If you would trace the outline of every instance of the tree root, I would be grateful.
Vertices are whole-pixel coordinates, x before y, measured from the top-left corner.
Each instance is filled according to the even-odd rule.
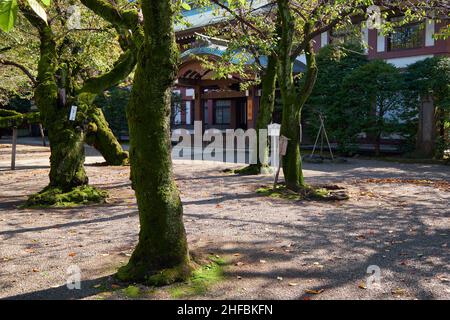
[[[349,196],[345,189],[341,187],[334,185],[326,185],[306,186],[300,187],[295,191],[289,189],[284,185],[279,184],[274,188],[271,186],[263,186],[257,189],[256,192],[262,195],[271,197],[275,198],[279,198],[297,201],[303,200],[318,201],[337,201],[348,200]]]
[[[229,173],[241,175],[251,175],[268,174],[272,173],[272,169],[270,166],[266,165],[251,164],[247,166],[239,169],[225,169],[224,172]]]
[[[23,207],[25,208],[48,207],[70,207],[79,205],[83,205],[95,203],[104,203],[108,195],[106,191],[100,190],[92,186],[85,185],[73,188],[68,191],[63,191],[61,188],[48,186],[38,193],[30,196]]]
[[[143,264],[141,265],[136,265],[130,262],[126,265],[120,268],[119,269],[115,276],[118,280],[125,282],[139,282],[153,286],[162,286],[185,281],[190,277],[195,265],[188,261],[185,262],[171,268],[166,268],[156,271],[148,271]]]

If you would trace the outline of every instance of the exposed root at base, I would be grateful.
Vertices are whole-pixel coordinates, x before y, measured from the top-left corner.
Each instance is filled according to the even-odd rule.
[[[242,175],[251,175],[268,174],[272,173],[272,168],[269,166],[261,166],[253,164],[239,169],[227,169],[223,170],[223,172],[228,173]]]
[[[263,186],[257,189],[256,192],[263,195],[275,198],[279,198],[297,201],[302,200],[327,201],[337,201],[348,200],[349,196],[345,189],[339,186],[335,185],[324,185],[306,186],[301,188],[297,191],[293,191],[289,189],[283,184],[279,184],[274,188],[271,186]]]
[[[38,193],[30,196],[23,206],[25,208],[54,207],[70,207],[89,204],[100,203],[104,203],[108,196],[107,192],[88,185],[73,188],[69,191],[64,191],[60,188],[48,186]]]
[[[178,282],[182,282],[187,280],[191,276],[192,272],[195,268],[194,264],[189,262],[183,263],[179,265],[172,268],[168,268],[164,269],[154,272],[150,272],[146,270],[144,266],[136,266],[129,262],[128,264],[120,268],[115,275],[117,279],[123,282],[134,282],[141,283],[152,286],[163,286],[171,284]]]

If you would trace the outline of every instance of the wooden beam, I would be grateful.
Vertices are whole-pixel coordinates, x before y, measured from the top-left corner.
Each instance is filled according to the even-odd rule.
[[[182,78],[178,78],[177,81],[176,86],[185,86],[192,87],[197,86],[197,85],[206,87],[211,86],[226,87],[239,82],[239,80],[235,79],[223,79],[219,80],[205,79],[200,79]]]
[[[201,95],[202,99],[222,99],[239,98],[246,97],[246,93],[245,92],[237,91],[209,91],[211,92],[206,92]]]

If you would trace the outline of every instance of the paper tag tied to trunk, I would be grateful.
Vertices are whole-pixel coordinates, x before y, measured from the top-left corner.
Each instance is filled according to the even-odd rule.
[[[70,121],[75,121],[76,117],[77,110],[77,106],[74,105],[72,106],[71,107],[69,118]]]
[[[285,137],[286,136],[281,135],[279,139],[279,154],[282,156],[286,155],[289,138]]]

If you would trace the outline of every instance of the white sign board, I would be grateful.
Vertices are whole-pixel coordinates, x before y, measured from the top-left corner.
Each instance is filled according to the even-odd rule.
[[[73,106],[75,105],[71,106],[71,108],[69,118],[70,121],[75,121],[77,110],[77,106]]]
[[[268,125],[268,135],[271,136],[280,136],[280,131],[281,125],[276,123],[275,123]]]

